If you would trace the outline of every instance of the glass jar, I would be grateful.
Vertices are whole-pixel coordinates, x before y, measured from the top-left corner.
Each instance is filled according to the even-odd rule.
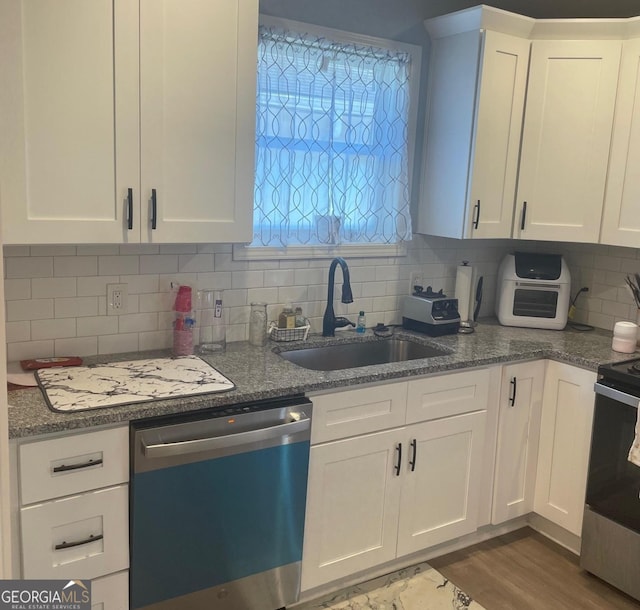
[[[258,347],[265,346],[267,342],[267,303],[257,302],[259,303],[251,303],[251,307],[249,323],[249,340],[250,344]]]

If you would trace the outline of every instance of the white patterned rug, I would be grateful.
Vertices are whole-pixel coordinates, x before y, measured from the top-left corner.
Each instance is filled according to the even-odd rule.
[[[476,602],[438,572],[427,563],[422,563],[343,590],[321,600],[317,600],[298,606],[294,610],[466,610],[485,610],[482,606]]]

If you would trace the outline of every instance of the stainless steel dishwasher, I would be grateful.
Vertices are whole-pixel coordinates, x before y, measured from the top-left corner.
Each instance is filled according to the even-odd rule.
[[[130,499],[131,553],[130,583],[131,609],[176,610],[275,610],[297,601],[299,593],[312,405],[308,399],[299,396],[208,410],[193,414],[145,420],[131,424],[132,464]]]

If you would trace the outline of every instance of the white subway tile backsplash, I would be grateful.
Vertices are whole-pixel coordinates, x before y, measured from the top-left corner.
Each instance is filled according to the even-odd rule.
[[[106,256],[119,254],[119,246],[111,244],[95,244],[91,245],[77,245],[77,254],[80,256]]]
[[[6,322],[5,326],[6,340],[8,343],[23,342],[31,340],[30,326],[31,326],[29,321],[18,321],[14,322]]]
[[[53,257],[17,257],[5,259],[5,264],[6,272],[4,277],[10,279],[19,278],[28,278],[49,277],[53,277]]]
[[[166,349],[172,347],[172,332],[167,330],[160,330],[162,331],[144,332],[139,333],[139,347],[140,351]]]
[[[159,253],[160,246],[155,244],[124,244],[119,246],[119,255],[154,255]]]
[[[178,255],[168,254],[160,254],[158,255],[146,255],[140,256],[140,274],[163,274],[178,273]]]
[[[71,297],[76,296],[76,285],[77,281],[75,277],[69,278],[36,278],[31,281],[32,291],[32,298],[36,299],[62,297]]]
[[[50,319],[54,317],[54,303],[53,299],[34,299],[30,300],[24,300],[8,301],[6,304],[6,317],[7,321],[35,320],[40,319]]]
[[[79,356],[81,357],[96,355],[98,352],[98,341],[97,337],[83,337],[81,338],[56,339],[54,343],[54,356]]]
[[[15,257],[30,257],[30,247],[28,246],[9,245],[3,247],[4,258]]]
[[[76,336],[76,318],[69,318],[67,319],[37,320],[31,321],[31,337],[33,341],[52,339],[68,338]]]
[[[98,316],[78,318],[77,321],[77,337],[93,336],[113,334],[118,334],[118,316],[106,316]]]
[[[139,312],[157,312],[171,310],[175,301],[175,293],[165,293],[144,294],[138,295],[139,307]],[[195,299],[193,297],[192,302],[193,309],[196,306]]]
[[[7,301],[12,300],[22,300],[31,298],[31,281],[28,279],[6,279],[4,282],[5,298]]]
[[[129,334],[107,335],[98,337],[98,354],[113,354],[117,353],[138,351],[139,347],[138,333],[127,333]]]
[[[10,343],[7,344],[7,360],[10,362],[37,358],[50,357],[54,355],[54,340],[48,340],[46,341],[34,341]]]
[[[125,275],[120,278],[120,283],[124,283],[128,285],[128,294],[156,293],[159,292],[159,275]]]
[[[160,246],[160,254],[196,254],[198,250],[197,244],[165,244]]]
[[[77,253],[76,246],[72,245],[35,245],[30,247],[30,256],[34,257],[41,256],[75,256]]]
[[[264,286],[264,271],[234,271],[232,274],[232,289],[251,288],[259,288]]]
[[[138,313],[118,316],[119,320],[119,334],[150,331],[154,331],[158,330],[158,314],[153,312],[151,313]]]
[[[231,288],[231,284],[232,276],[231,272],[207,272],[201,273],[200,271],[197,275],[196,285],[198,289],[205,289],[226,290]]]
[[[273,269],[264,271],[264,287],[275,287],[291,285],[295,284],[295,270],[291,269]],[[310,276],[308,276],[308,284],[313,283]]]
[[[332,259],[317,257],[303,260],[233,261],[232,244],[129,244],[115,245],[5,247],[5,281],[7,352],[12,359],[56,355],[91,355],[171,347],[175,285],[184,284],[197,288],[223,289],[228,342],[247,339],[249,302],[267,301],[270,320],[275,318],[286,302],[301,306],[319,333],[326,304],[328,270]],[[368,325],[400,322],[399,301],[409,290],[410,273],[419,272],[423,285],[454,293],[456,266],[467,259],[486,280],[481,315],[493,315],[498,265],[507,251],[520,250],[564,253],[573,279],[572,296],[584,285],[591,290],[578,300],[577,320],[610,330],[617,319],[636,319],[636,307],[623,279],[628,273],[640,272],[639,249],[579,244],[558,244],[497,240],[475,241],[415,236],[405,256],[348,259],[354,302],[348,305],[340,303],[342,273],[337,269],[334,302],[335,315],[347,315],[354,320],[359,310],[366,311]],[[120,316],[106,316],[106,286],[110,283],[125,283],[129,285],[128,312]]]
[[[54,275],[57,277],[83,277],[94,276],[98,274],[98,258],[95,256],[56,256],[54,259]]]
[[[120,276],[97,276],[95,277],[81,277],[77,278],[77,296],[103,296],[106,298],[108,284],[120,283]]]
[[[246,302],[248,303],[257,302],[274,303],[278,302],[279,297],[278,292],[278,288],[272,287],[274,288],[260,288],[248,289]],[[223,295],[223,301],[226,301],[225,295]]]
[[[131,255],[120,255],[116,256],[102,256],[98,257],[98,275],[137,275],[140,273],[139,268],[139,256]]]
[[[90,297],[58,298],[55,299],[55,318],[73,318],[98,315],[98,298],[94,296]]]

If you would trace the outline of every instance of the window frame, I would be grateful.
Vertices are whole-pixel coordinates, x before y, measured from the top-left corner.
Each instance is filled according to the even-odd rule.
[[[407,144],[408,181],[410,194],[412,189],[414,164],[416,149],[416,137],[422,54],[421,46],[389,39],[385,39],[297,21],[260,14],[259,23],[267,27],[275,27],[346,43],[376,47],[393,51],[404,51],[411,56],[409,71],[409,108],[407,120],[408,139]],[[274,247],[266,246],[249,246],[249,244],[233,244],[233,260],[243,260],[298,259],[307,258],[331,258],[335,256],[360,257],[403,256],[407,254],[406,242],[391,244],[350,244]]]

